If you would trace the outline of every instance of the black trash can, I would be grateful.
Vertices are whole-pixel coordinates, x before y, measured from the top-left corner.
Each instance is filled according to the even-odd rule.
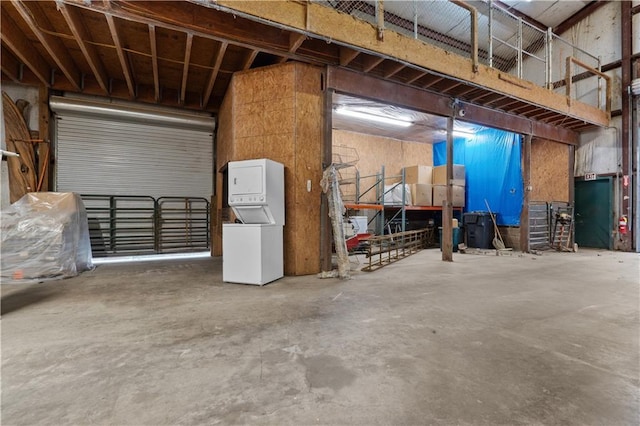
[[[478,211],[478,212],[463,213],[463,225],[465,234],[466,246],[474,248],[491,249],[494,234],[493,223],[489,212]]]

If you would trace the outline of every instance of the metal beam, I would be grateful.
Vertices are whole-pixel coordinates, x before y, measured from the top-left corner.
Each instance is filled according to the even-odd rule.
[[[220,48],[217,53],[214,61],[213,68],[209,77],[203,99],[203,103],[202,107],[206,108],[209,102],[217,76],[219,72],[226,50],[228,46],[228,43],[221,43]]]
[[[125,54],[123,48],[117,27],[113,16],[109,14],[105,14],[105,15],[112,39],[116,48],[117,55],[120,62],[122,72],[127,85],[129,96],[131,99],[135,99],[135,93],[132,75],[129,63]]]
[[[187,33],[187,37],[185,47],[185,52],[183,70],[181,88],[180,96],[179,100],[179,104],[183,104],[184,102],[188,77],[189,67],[192,48],[193,40],[193,33]]]
[[[157,43],[157,39],[156,34],[155,25],[148,24],[149,32],[151,53],[152,67],[154,82],[154,89],[155,99],[157,103],[160,99],[159,71],[158,64]]]
[[[603,6],[609,3],[608,1],[591,1],[591,2],[574,14],[553,28],[553,33],[561,35],[581,21],[588,17],[598,9]]]
[[[109,93],[108,84],[108,76],[100,57],[93,44],[87,43],[91,38],[75,7],[69,6],[58,0],[56,0],[56,4],[59,10],[65,19],[67,24],[73,35],[75,40],[79,47],[84,57],[92,71],[95,78],[98,84],[107,95]]]
[[[622,112],[621,135],[622,155],[621,168],[622,174],[631,182],[633,170],[631,158],[633,153],[631,133],[631,123],[632,113],[630,88],[632,76],[631,58],[632,52],[633,20],[630,1],[620,1],[621,13],[621,83],[622,93],[621,106]],[[619,213],[633,219],[633,206],[631,202],[633,195],[631,191],[632,184],[624,185],[620,182],[615,183],[621,187],[621,204],[622,209]],[[633,233],[638,231],[637,225],[632,228],[632,234],[622,235],[619,236],[624,250],[630,251],[632,247]]]
[[[47,63],[33,47],[31,41],[26,38],[6,12],[2,8],[0,18],[1,22],[0,29],[2,40],[19,60],[27,66],[44,85],[50,86],[50,69]]]
[[[424,90],[337,67],[329,67],[327,71],[327,87],[342,92],[368,99],[378,100],[389,104],[408,108],[423,112],[444,116],[450,116],[453,97]],[[524,117],[466,102],[459,101],[460,108],[465,110],[464,121],[522,134],[531,134],[536,137],[574,145],[578,143],[578,134],[568,129],[547,124],[533,121]]]

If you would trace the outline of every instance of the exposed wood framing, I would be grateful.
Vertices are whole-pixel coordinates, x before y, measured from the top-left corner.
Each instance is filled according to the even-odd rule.
[[[411,84],[423,77],[427,74],[427,72],[421,71],[415,71],[414,69],[415,74],[413,77],[409,78],[406,82],[407,84]]]
[[[385,58],[368,55],[363,57],[363,71],[365,72],[369,72],[378,66],[378,65],[384,61],[384,59]]]
[[[339,53],[340,57],[339,62],[341,66],[346,66],[350,64],[359,54],[360,52],[356,50],[341,46],[339,50]]]
[[[444,50],[417,40],[410,39],[390,31],[386,33],[384,43],[379,42],[372,36],[370,24],[356,20],[349,16],[313,2],[267,2],[268,6],[263,2],[239,2],[231,0],[218,0],[215,6],[222,9],[259,17],[301,31],[308,31],[330,39],[336,43],[366,50],[390,58],[395,58],[408,64],[448,76],[454,79],[471,82],[480,87],[530,102],[572,117],[576,117],[597,125],[609,125],[609,118],[606,112],[580,102],[574,102],[568,106],[564,96],[551,92],[545,88],[534,86],[520,87],[512,81],[499,79],[501,72],[483,65],[478,65],[478,72],[474,73],[471,60],[457,55],[448,54]]]
[[[2,8],[0,17],[1,21],[0,32],[3,41],[12,51],[16,55],[18,59],[29,67],[40,81],[47,86],[50,86],[50,69],[46,62],[33,47],[31,42],[23,35],[14,22]]]
[[[258,50],[250,50],[245,57],[245,58],[242,63],[241,68],[242,70],[246,70],[250,68],[259,52]]]
[[[438,91],[441,93],[446,93],[462,85],[464,83],[453,81],[451,82],[450,82],[443,87],[441,87]]]
[[[60,39],[46,32],[51,30],[51,26],[47,18],[42,12],[37,2],[30,2],[30,8],[20,0],[11,2],[20,15],[29,26],[36,37],[73,87],[76,91],[82,91],[81,76],[79,71],[68,54],[65,47]]]
[[[108,77],[103,64],[94,46],[86,41],[92,40],[85,26],[79,16],[78,9],[74,7],[69,7],[63,3],[58,2],[58,9],[63,16],[76,41],[96,80],[101,89],[107,94],[109,93],[108,84]]]
[[[404,64],[400,63],[395,63],[388,67],[385,67],[384,78],[390,78],[399,72],[406,67]]]
[[[331,271],[332,267],[332,228],[329,215],[328,199],[328,195],[323,193],[321,197],[320,216],[320,262],[321,271]],[[334,91],[330,89],[324,90],[323,121],[323,142],[322,151],[323,155],[322,164],[323,171],[332,163],[332,117],[333,97]]]
[[[185,52],[183,69],[182,78],[181,88],[179,102],[180,104],[184,104],[186,90],[188,77],[191,54],[193,42],[193,33],[187,33],[187,37],[185,47]]]
[[[295,53],[305,40],[308,37],[304,34],[293,32],[291,32],[289,36],[289,46],[288,53]],[[286,62],[289,58],[286,56],[282,56],[278,62],[281,63]]]
[[[430,87],[438,83],[443,80],[444,80],[444,77],[436,77],[434,78],[422,86],[425,89]]]
[[[19,61],[1,45],[0,52],[0,56],[2,59],[0,62],[0,70],[8,76],[12,80],[17,83],[21,83],[21,65]]]
[[[151,53],[152,67],[154,82],[154,94],[155,100],[157,103],[160,99],[160,93],[159,74],[158,61],[157,44],[156,29],[155,25],[148,24],[149,32]]]
[[[121,68],[127,87],[129,96],[132,100],[135,98],[135,92],[131,70],[128,60],[123,49],[120,36],[116,25],[115,18],[109,14],[105,15],[112,39],[116,47],[116,51],[119,59]]]
[[[227,48],[229,43],[221,43],[220,47],[217,53],[213,64],[213,68],[209,76],[203,99],[202,108],[206,108],[209,102],[215,83],[218,74]]]

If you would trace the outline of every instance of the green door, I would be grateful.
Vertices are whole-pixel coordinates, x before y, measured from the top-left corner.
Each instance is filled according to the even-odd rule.
[[[586,247],[607,249],[612,250],[612,229],[613,225],[612,216],[612,193],[613,187],[611,178],[607,177],[589,181],[580,180],[575,182],[575,239],[577,244],[582,247]]]

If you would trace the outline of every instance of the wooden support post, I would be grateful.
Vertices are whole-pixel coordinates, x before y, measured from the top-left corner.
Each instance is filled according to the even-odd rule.
[[[453,189],[452,183],[453,181],[453,132],[454,120],[453,115],[448,117],[447,124],[446,157],[446,180],[447,184],[446,191],[446,197],[443,203],[442,218],[442,239],[441,243],[442,251],[442,261],[453,261],[453,231],[452,227],[453,211],[452,207]],[[455,115],[457,108],[453,107],[453,112]]]
[[[330,221],[327,194],[323,194],[321,200],[320,217],[320,267],[321,271],[332,271],[332,229]],[[324,92],[324,125],[323,129],[322,164],[323,171],[332,163],[332,109],[333,95],[334,91],[327,88]]]
[[[523,253],[529,251],[530,238],[529,217],[529,210],[531,187],[531,147],[532,135],[527,133],[524,138],[522,153],[522,168],[524,189],[523,194],[523,202],[520,220],[520,249]]]
[[[52,164],[52,151],[51,140],[49,132],[49,121],[50,113],[48,104],[49,90],[45,85],[40,85],[39,90],[38,106],[39,112],[39,121],[38,125],[39,133],[39,138],[46,142],[35,145],[38,153],[38,185],[37,190],[44,192],[49,191],[50,184],[50,180],[53,175],[49,165]]]
[[[568,198],[569,205],[573,207],[573,211],[574,217],[573,219],[575,224],[575,177],[574,173],[575,169],[575,146],[571,145],[568,145],[568,177],[569,199]],[[575,242],[575,226],[571,227],[572,232],[568,239],[571,243]]]

